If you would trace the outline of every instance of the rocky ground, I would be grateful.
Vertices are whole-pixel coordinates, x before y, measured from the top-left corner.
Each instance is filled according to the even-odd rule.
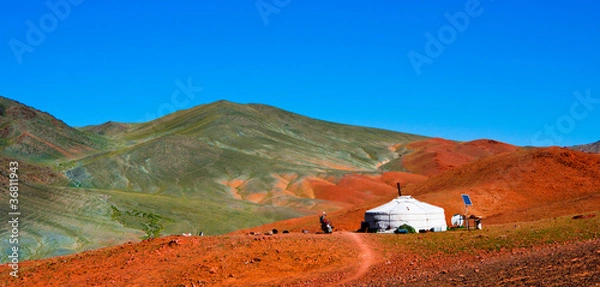
[[[9,278],[7,265],[0,267],[0,286],[399,286],[600,286],[600,239],[536,245],[530,248],[502,249],[498,251],[481,251],[450,255],[439,253],[425,256],[418,254],[418,250],[407,251],[405,246],[383,250],[374,235],[338,232],[332,235],[317,234],[242,235],[211,237],[191,237],[175,236],[145,241],[139,244],[130,244],[69,256],[23,263],[20,267],[20,278],[16,280]]]
[[[398,256],[391,260],[374,266],[367,276],[345,286],[504,286],[600,286],[600,240],[590,240],[590,241],[542,246],[529,249],[513,250],[462,258],[439,258],[422,261],[417,258],[410,258],[406,265],[406,257]]]

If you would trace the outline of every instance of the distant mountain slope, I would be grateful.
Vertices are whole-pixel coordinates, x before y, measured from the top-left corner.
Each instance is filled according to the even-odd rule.
[[[15,101],[0,96],[0,153],[10,157],[38,161],[72,157],[103,148],[108,143],[104,138],[85,133],[70,127],[63,122],[46,113],[27,106]]]
[[[364,219],[365,211],[388,202],[398,195],[394,184],[401,181],[403,194],[413,196],[417,199],[443,207],[448,221],[453,214],[462,214],[466,211],[460,194],[469,194],[475,206],[469,208],[469,214],[481,215],[485,217],[484,224],[517,223],[580,213],[596,212],[600,204],[600,155],[591,154],[557,148],[530,148],[489,156],[448,170],[430,178],[410,173],[383,173],[380,177],[348,174],[336,185],[326,182],[313,183],[316,195],[324,191],[328,199],[354,203],[327,215],[339,230],[357,230]],[[250,231],[267,230],[274,228],[296,230],[308,229],[312,232],[319,232],[319,224],[315,215],[267,224],[260,227],[237,231],[234,234],[243,234]]]
[[[80,128],[79,130],[92,133],[103,136],[114,136],[128,131],[134,124],[119,123],[117,122],[110,121],[100,125],[93,125]]]
[[[189,227],[177,225],[178,220],[191,222],[194,229],[220,233],[254,225],[297,216],[323,210],[336,210],[345,205],[315,193],[310,189],[311,181],[322,178],[335,182],[348,172],[375,173],[383,165],[400,157],[395,147],[412,141],[426,139],[419,136],[369,128],[342,125],[313,119],[264,105],[244,105],[221,101],[174,113],[148,123],[133,125],[127,132],[114,134],[113,139],[124,144],[107,152],[95,154],[66,164],[72,168],[65,173],[72,181],[81,183],[81,187],[97,190],[113,190],[179,198],[187,201],[219,202],[226,205],[237,205],[241,202],[257,204],[249,207],[260,218],[254,218],[242,212],[226,219],[222,226],[198,222],[197,211],[187,208],[192,213],[182,213],[175,215],[160,207],[144,203],[135,207],[115,199],[115,206],[125,212],[134,210],[151,212],[166,219],[164,223],[165,230],[171,232],[185,232]],[[225,211],[216,211],[213,215],[221,216]],[[132,227],[136,225],[123,220],[125,225]]]
[[[464,193],[471,196],[474,206],[469,208],[469,213],[485,216],[488,223],[499,223],[532,220],[597,210],[600,205],[600,155],[584,153],[561,148],[546,148],[522,150],[488,157],[448,171],[409,188],[407,192],[419,199],[445,208],[447,218],[455,213],[464,213],[465,209],[460,195]]]
[[[428,176],[436,175],[482,158],[507,152],[512,152],[518,150],[518,147],[493,140],[484,139],[467,142],[462,143],[438,138],[433,138],[411,143],[404,147],[412,152],[403,157],[403,163],[407,170],[411,172]]]
[[[30,184],[49,185],[57,185],[66,184],[67,180],[65,176],[48,167],[41,166],[19,160],[14,158],[10,158],[0,155],[0,167],[10,167],[9,162],[18,162],[17,169],[19,179],[22,182],[26,182]],[[9,170],[6,168],[0,168],[0,178],[4,179],[9,177]],[[6,180],[0,180],[0,189],[4,190],[8,190],[9,182]]]
[[[256,193],[264,193],[264,198],[258,202],[268,201],[272,196],[286,197],[291,200],[304,196],[276,188],[281,177],[292,178],[287,185],[291,185],[307,176],[313,176],[321,174],[353,172],[375,172],[382,165],[398,157],[393,145],[424,139],[419,136],[368,128],[341,125],[312,119],[268,106],[258,105],[241,105],[223,101],[178,112],[148,123],[137,125],[127,132],[117,136],[128,144],[120,149],[86,158],[80,161],[76,174],[80,175],[77,179],[87,187],[104,188],[176,195],[206,196],[207,193],[225,195],[246,199]]]
[[[594,143],[581,145],[573,146],[570,147],[571,149],[585,152],[598,153],[600,153],[600,141],[598,141]]]

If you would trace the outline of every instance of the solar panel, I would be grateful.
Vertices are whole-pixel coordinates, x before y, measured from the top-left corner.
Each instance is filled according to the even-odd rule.
[[[464,194],[460,195],[462,196],[463,201],[466,206],[473,206],[472,202],[469,196],[470,195]]]

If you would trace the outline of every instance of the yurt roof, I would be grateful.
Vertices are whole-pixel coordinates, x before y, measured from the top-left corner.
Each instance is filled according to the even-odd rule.
[[[400,196],[387,203],[372,209],[366,211],[367,213],[384,214],[395,214],[414,213],[418,213],[429,214],[434,213],[443,212],[442,208],[423,202],[417,200],[410,196]]]

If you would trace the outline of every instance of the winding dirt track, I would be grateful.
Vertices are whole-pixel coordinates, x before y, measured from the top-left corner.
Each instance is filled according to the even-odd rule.
[[[358,265],[359,267],[353,276],[347,278],[340,282],[333,284],[336,285],[342,285],[362,278],[366,275],[370,268],[375,262],[375,256],[373,251],[369,245],[363,241],[363,234],[351,233],[343,233],[343,236],[352,238],[355,241],[356,245],[360,250]]]

